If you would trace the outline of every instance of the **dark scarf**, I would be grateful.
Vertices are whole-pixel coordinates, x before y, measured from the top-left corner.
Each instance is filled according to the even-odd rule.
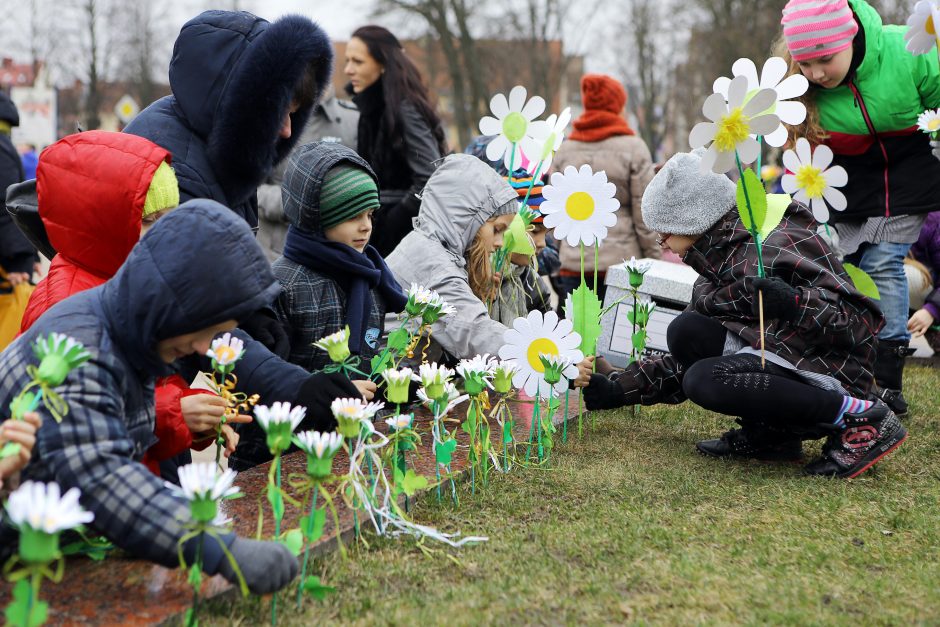
[[[373,304],[371,290],[377,288],[389,312],[399,312],[403,310],[407,299],[381,255],[371,246],[367,246],[364,252],[360,253],[348,245],[328,240],[323,236],[307,232],[290,226],[287,233],[283,254],[285,258],[334,279],[346,293],[346,321],[350,328],[349,347],[352,354],[359,354]]]
[[[377,174],[384,171],[387,164],[379,162],[389,150],[386,138],[389,130],[384,120],[385,107],[383,81],[379,79],[359,93],[353,95],[352,99],[359,111],[357,152],[376,170]]]

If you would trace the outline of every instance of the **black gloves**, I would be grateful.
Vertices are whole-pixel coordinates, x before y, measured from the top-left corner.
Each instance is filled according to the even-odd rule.
[[[290,347],[289,337],[287,332],[272,310],[267,307],[257,311],[239,324],[239,328],[255,339],[280,358],[285,360],[289,357]]]
[[[301,386],[294,404],[303,406],[307,408],[304,428],[323,431],[332,429],[336,424],[330,408],[332,401],[337,398],[363,398],[356,386],[342,373],[316,373],[311,375]]]
[[[753,290],[752,311],[756,318],[759,314],[759,300],[758,291],[763,292],[763,308],[765,317],[790,322],[794,320],[800,311],[800,291],[792,287],[784,281],[776,277],[769,278],[754,278],[753,283]]]
[[[259,541],[237,537],[228,548],[235,559],[249,589],[255,595],[268,594],[282,589],[296,577],[299,571],[298,561],[286,546],[272,541]],[[225,556],[219,564],[218,572],[228,581],[237,585],[238,579],[229,559]]]
[[[610,379],[606,375],[596,374],[591,375],[589,385],[584,390],[584,399],[588,410],[612,409],[621,407],[625,405],[625,391],[618,382]]]

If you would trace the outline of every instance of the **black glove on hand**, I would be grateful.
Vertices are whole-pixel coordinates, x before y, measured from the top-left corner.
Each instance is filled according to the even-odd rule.
[[[239,328],[266,347],[270,351],[279,357],[286,360],[290,353],[290,343],[287,331],[271,309],[265,308],[255,312],[239,324]]]
[[[777,277],[769,278],[754,278],[753,283],[753,290],[752,311],[755,316],[759,316],[759,300],[758,291],[763,292],[763,307],[765,317],[788,322],[793,321],[799,312],[800,306],[800,291],[796,289]]]
[[[337,398],[363,398],[359,390],[343,373],[314,373],[300,387],[295,404],[307,407],[306,417],[304,421],[304,428],[313,428],[321,431],[332,429],[336,424],[329,405]]]
[[[258,595],[268,594],[282,589],[298,575],[299,569],[298,561],[287,547],[272,541],[259,541],[236,537],[229,549],[237,564],[251,593]],[[226,556],[219,564],[219,573],[228,581],[237,585],[238,578],[229,560]]]
[[[610,379],[606,375],[596,374],[591,375],[589,385],[584,390],[584,398],[587,410],[612,409],[622,407],[625,403],[625,391],[618,382]]]

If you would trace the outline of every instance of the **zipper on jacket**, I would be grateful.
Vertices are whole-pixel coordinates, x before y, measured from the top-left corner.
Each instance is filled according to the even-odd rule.
[[[880,137],[877,133],[872,122],[861,94],[854,81],[849,81],[848,85],[853,93],[856,105],[860,107],[866,125],[870,133],[877,142],[881,150],[884,160],[884,170],[885,206],[885,217],[890,217],[889,173],[889,160],[887,150]]]

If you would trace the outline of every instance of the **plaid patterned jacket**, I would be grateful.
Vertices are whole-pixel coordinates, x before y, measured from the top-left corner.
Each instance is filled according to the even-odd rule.
[[[800,310],[793,323],[765,319],[765,350],[781,357],[799,369],[834,377],[852,394],[863,398],[870,392],[873,382],[872,370],[876,347],[876,335],[885,322],[875,303],[856,290],[840,262],[812,228],[814,223],[808,210],[794,202],[788,209],[781,223],[761,246],[766,276],[780,278],[800,291]],[[754,348],[760,349],[760,322],[752,312],[753,288],[751,282],[759,274],[755,242],[740,220],[736,209],[732,209],[695,243],[683,260],[699,273],[688,309],[713,318]],[[627,392],[627,403],[678,403],[685,399],[681,385],[683,370],[669,355],[630,365],[619,378]]]

